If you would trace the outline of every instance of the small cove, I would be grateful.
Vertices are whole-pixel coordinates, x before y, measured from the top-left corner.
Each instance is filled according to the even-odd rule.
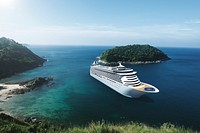
[[[58,46],[46,46],[40,47],[35,46],[29,48],[35,52],[35,53],[48,59],[48,60],[43,67],[39,67],[29,71],[15,75],[9,78],[1,80],[1,82],[11,82],[27,80],[39,76],[52,76],[54,79],[55,85],[51,87],[42,86],[41,88],[22,95],[15,96],[6,102],[0,102],[0,109],[4,110],[18,117],[23,117],[34,116],[51,121],[52,122],[62,124],[76,124],[81,125],[93,121],[105,120],[118,123],[123,122],[133,121],[145,123],[151,125],[158,125],[164,122],[170,122],[192,128],[199,129],[200,117],[200,87],[199,72],[200,64],[200,49],[180,48],[161,48],[172,60],[157,64],[133,65],[127,65],[137,71],[140,80],[154,85],[160,90],[160,93],[153,95],[146,95],[138,99],[133,99],[125,98],[96,80],[89,76],[89,68],[94,59],[98,56],[105,50],[112,47],[92,47],[86,46],[82,47]]]

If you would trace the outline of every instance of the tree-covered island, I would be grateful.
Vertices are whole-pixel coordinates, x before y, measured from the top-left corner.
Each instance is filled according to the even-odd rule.
[[[110,63],[111,62],[116,62],[121,61],[127,63],[154,63],[170,59],[167,55],[157,48],[154,47],[149,45],[142,45],[134,44],[136,45],[118,46],[114,48],[110,49],[109,49],[102,53],[101,57],[100,55],[100,60],[106,62]]]

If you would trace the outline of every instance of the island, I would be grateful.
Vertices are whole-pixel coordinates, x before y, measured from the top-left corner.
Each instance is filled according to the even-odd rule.
[[[153,63],[157,63],[165,60],[169,60],[170,58],[163,52],[157,48],[154,47],[149,45],[145,45],[133,44],[135,45],[120,46],[114,47],[116,48],[109,49],[105,51],[101,54],[100,59],[99,61],[105,63],[115,63],[120,61],[124,63],[139,64]]]
[[[0,79],[5,78],[24,71],[32,69],[39,66],[42,66],[43,64],[46,60],[42,58],[35,54],[25,46],[13,40],[8,38],[3,37],[1,38],[0,39],[0,75]]]

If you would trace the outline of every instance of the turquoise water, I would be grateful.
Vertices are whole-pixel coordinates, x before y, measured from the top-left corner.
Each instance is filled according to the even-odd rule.
[[[0,82],[10,81],[12,82],[25,80],[33,78],[37,76],[53,76],[55,84],[53,87],[48,87],[44,86],[31,92],[21,95],[15,96],[6,102],[0,104],[0,108],[5,110],[18,117],[36,116],[40,118],[45,119],[58,124],[79,124],[81,125],[93,121],[103,120],[102,119],[117,123],[122,122],[135,121],[157,126],[165,122],[171,122],[179,125],[183,125],[187,127],[191,127],[195,129],[200,129],[200,77],[200,49],[172,48],[159,48],[169,55],[172,60],[158,64],[138,65],[127,65],[138,72],[138,76],[140,80],[155,85],[160,91],[160,93],[151,95],[145,95],[138,99],[132,99],[124,97],[104,85],[96,80],[89,76],[89,68],[94,59],[105,50],[112,47],[66,47],[62,46],[58,47],[49,46],[43,47],[31,47],[29,48],[39,55],[48,59],[44,66],[19,74],[3,80]]]

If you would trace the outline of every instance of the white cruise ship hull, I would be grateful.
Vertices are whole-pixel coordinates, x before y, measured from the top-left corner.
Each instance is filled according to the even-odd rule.
[[[146,92],[133,89],[133,88],[126,86],[123,84],[108,78],[103,76],[98,76],[94,74],[90,71],[90,75],[99,81],[111,88],[119,93],[124,96],[131,98],[138,98],[146,93]]]

